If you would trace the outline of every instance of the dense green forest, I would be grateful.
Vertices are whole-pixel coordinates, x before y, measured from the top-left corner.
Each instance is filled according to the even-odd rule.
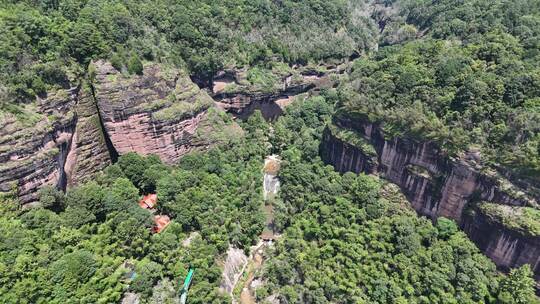
[[[189,298],[190,303],[229,303],[230,299],[218,290],[221,277],[220,261],[230,244],[245,249],[254,244],[263,228],[261,181],[264,156],[271,152],[280,153],[284,159],[281,194],[274,203],[276,227],[285,232],[269,255],[264,274],[267,283],[255,291],[261,300],[274,293],[283,303],[530,303],[535,299],[531,269],[527,265],[506,276],[497,273],[494,264],[481,254],[451,220],[440,219],[435,227],[430,221],[416,215],[395,189],[374,177],[350,174],[340,175],[329,166],[324,166],[318,155],[319,139],[339,95],[334,89],[320,96],[297,102],[272,126],[257,112],[242,126],[246,133],[244,138],[206,153],[186,156],[177,167],[164,165],[154,156],[144,157],[128,153],[93,181],[71,189],[65,194],[46,187],[41,193],[41,207],[22,213],[6,202],[2,204],[0,245],[0,301],[8,303],[117,303],[125,290],[141,294],[144,303],[159,303],[164,298],[173,303],[180,278],[185,275],[189,266],[196,267],[197,273]],[[174,221],[160,234],[150,234],[150,213],[137,205],[140,194],[156,190],[159,198],[159,212],[170,214]],[[192,239],[189,245],[182,244],[190,234]],[[129,276],[132,269],[138,274],[135,278]]]
[[[537,180],[540,176],[540,27],[540,1],[490,1],[476,0],[472,1],[404,1],[404,21],[424,34],[424,38],[384,48],[370,56],[359,59],[354,63],[348,84],[342,86],[341,110],[345,113],[355,112],[368,115],[370,120],[382,122],[389,136],[408,134],[418,138],[432,140],[436,142],[452,155],[468,149],[481,150],[485,164],[503,165],[517,175],[526,176]]]
[[[535,177],[540,176],[539,142],[540,46],[540,0],[482,0],[464,1],[448,0],[435,2],[423,0],[381,1],[314,0],[306,1],[196,1],[190,0],[130,1],[83,0],[55,1],[14,1],[2,0],[0,6],[0,107],[3,111],[15,113],[20,110],[13,103],[32,100],[36,96],[58,86],[76,85],[78,76],[84,74],[89,60],[108,57],[117,69],[132,73],[140,72],[143,60],[163,61],[187,68],[193,77],[207,82],[221,69],[281,62],[292,64],[345,59],[352,55],[373,54],[355,62],[349,86],[343,93],[343,107],[348,111],[369,112],[372,118],[384,121],[391,134],[407,132],[433,139],[452,154],[471,146],[481,147],[488,163],[496,163],[512,169],[515,174]]]
[[[142,157],[135,154],[124,155],[93,181],[78,186],[64,194],[52,188],[43,188],[40,198],[41,207],[21,213],[14,203],[2,202],[0,246],[0,303],[113,303],[119,301],[128,284],[131,291],[141,294],[150,303],[160,303],[156,298],[165,297],[172,301],[177,298],[178,283],[186,274],[190,265],[197,269],[197,279],[191,290],[190,303],[230,303],[230,298],[217,292],[222,273],[217,261],[230,245],[246,248],[254,243],[263,227],[261,179],[261,165],[269,147],[265,132],[266,124],[260,115],[255,115],[243,126],[247,133],[245,138],[206,153],[186,156],[178,167],[165,166],[156,156]],[[139,207],[140,192],[158,191],[159,199],[158,212],[168,214],[174,219],[164,232],[152,235],[150,228],[153,224],[151,213]],[[131,281],[128,274],[132,270],[122,265],[126,261],[133,265],[137,276]],[[182,246],[183,242],[193,230],[197,232],[189,246]],[[160,288],[152,288],[160,280]]]
[[[508,278],[497,273],[491,261],[481,254],[452,221],[442,218],[434,225],[427,219],[418,217],[405,200],[399,196],[399,191],[373,177],[348,173],[341,175],[322,163],[317,152],[322,132],[332,110],[333,101],[339,98],[335,92],[330,92],[324,96],[293,104],[274,126],[276,131],[275,148],[285,159],[280,175],[283,185],[276,206],[276,220],[279,227],[284,229],[284,233],[274,250],[269,254],[269,263],[263,273],[270,283],[256,292],[260,300],[278,292],[281,303],[531,303],[535,301],[530,267],[526,266],[512,272]]]
[[[219,70],[248,67],[247,80],[260,91],[270,92],[282,84],[267,70],[291,72],[294,65],[350,63],[343,75],[335,75],[336,86],[304,99],[299,98],[274,122],[266,122],[258,111],[240,124],[243,135],[208,151],[188,154],[177,164],[167,165],[154,155],[125,154],[92,180],[62,192],[49,186],[40,190],[39,207],[22,210],[16,197],[0,196],[0,303],[118,303],[126,292],[139,293],[142,303],[175,303],[180,282],[191,266],[197,269],[188,303],[231,303],[231,297],[219,290],[226,251],[232,246],[248,251],[258,241],[265,222],[261,184],[264,158],[272,153],[282,157],[280,194],[273,199],[275,225],[281,236],[266,254],[261,285],[254,291],[261,304],[271,296],[283,303],[538,303],[529,264],[502,275],[452,221],[441,217],[436,223],[417,215],[396,188],[378,177],[337,172],[319,159],[320,141],[326,124],[335,116],[362,117],[382,124],[387,136],[403,135],[435,142],[452,157],[468,150],[481,151],[483,164],[513,175],[540,181],[540,0],[220,0],[63,0],[0,0],[0,119],[5,113],[18,114],[20,107],[57,88],[79,85],[93,59],[108,59],[122,74],[141,74],[144,62],[155,61],[185,69],[196,82],[208,84]],[[152,234],[152,214],[136,204],[145,193],[158,193],[157,213],[170,215],[172,222],[162,233]]]
[[[131,0],[119,1],[97,0],[73,0],[61,1],[39,0],[17,1],[1,0],[0,5],[0,75],[4,93],[15,99],[25,101],[55,86],[66,85],[82,73],[90,60],[98,58],[109,58],[115,66],[135,73],[140,60],[151,60],[167,62],[186,67],[197,77],[207,79],[224,67],[233,67],[272,61],[282,61],[290,63],[305,63],[311,60],[341,58],[372,48],[376,45],[376,29],[368,16],[356,16],[352,14],[364,5],[363,1],[348,2],[340,0],[293,1],[241,0],[212,1],[208,0],[165,0],[153,1]]]

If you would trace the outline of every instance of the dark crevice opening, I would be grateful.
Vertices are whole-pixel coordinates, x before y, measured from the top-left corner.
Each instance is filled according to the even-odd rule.
[[[104,121],[101,114],[97,101],[96,95],[95,93],[94,86],[90,83],[89,87],[90,87],[94,104],[95,104],[97,110],[97,114],[99,119],[99,123],[101,128],[102,134],[104,138],[105,144],[109,153],[110,158],[112,163],[116,163],[118,160],[119,154],[113,144],[107,131],[105,127]]]
[[[73,136],[69,141],[64,143],[59,146],[59,151],[57,163],[59,167],[59,178],[56,187],[59,190],[65,192],[67,188],[67,182],[68,184],[67,175],[65,169],[66,163],[73,144]],[[76,127],[78,120],[76,114],[72,123],[72,134],[75,134]]]

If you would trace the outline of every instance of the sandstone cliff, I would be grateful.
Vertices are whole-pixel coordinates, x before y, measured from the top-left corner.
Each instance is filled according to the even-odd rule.
[[[504,267],[513,267],[526,263],[530,263],[538,277],[540,270],[537,264],[540,251],[538,240],[531,241],[529,237],[511,238],[515,244],[514,251],[506,254],[513,258],[498,259],[499,250],[492,249],[502,236],[514,235],[510,228],[497,226],[494,221],[485,221],[481,216],[477,217],[466,217],[464,212],[478,201],[486,201],[509,206],[537,206],[537,198],[529,196],[528,191],[517,186],[494,171],[483,167],[478,152],[470,151],[454,158],[450,157],[433,143],[419,141],[412,138],[387,138],[380,124],[370,122],[367,117],[347,115],[337,115],[333,123],[325,129],[321,146],[321,156],[325,162],[332,164],[340,172],[352,171],[379,174],[399,186],[416,211],[433,219],[442,216],[456,220],[487,255],[491,257],[497,265]],[[535,253],[531,256],[519,254],[520,248],[528,248],[526,252]]]
[[[243,119],[248,117],[256,110],[260,110],[264,118],[268,120],[273,120],[280,116],[283,112],[285,107],[291,103],[294,97],[302,93],[315,90],[321,87],[327,87],[331,85],[329,74],[334,73],[336,69],[332,69],[322,72],[310,69],[303,68],[301,69],[293,69],[289,72],[278,75],[274,75],[276,78],[274,85],[270,88],[266,87],[261,87],[247,80],[246,71],[242,70],[234,71],[225,71],[220,73],[216,76],[212,90],[213,96],[218,106],[223,109],[231,113],[236,117]]]
[[[0,193],[12,193],[17,196],[22,204],[34,203],[38,198],[38,190],[46,184],[64,190],[69,186],[88,179],[111,163],[111,155],[105,143],[105,138],[101,128],[98,112],[89,87],[85,85],[82,89],[78,86],[68,89],[60,89],[49,93],[46,98],[38,98],[35,103],[26,105],[23,111],[18,117],[8,113],[2,113],[2,121],[4,126],[0,131]]]
[[[232,137],[239,131],[237,126],[232,122],[224,123],[224,119],[218,112],[211,97],[192,82],[185,73],[177,69],[165,67],[157,64],[146,64],[142,76],[125,76],[112,67],[108,62],[99,61],[94,63],[96,73],[93,83],[93,91],[105,130],[116,152],[120,155],[129,152],[136,152],[144,155],[151,154],[157,154],[164,162],[173,163],[188,152],[198,149],[205,149],[219,140],[218,134],[229,133]]]
[[[37,191],[42,185],[52,185],[61,188],[65,187],[67,179],[64,169],[64,165],[70,149],[77,119],[77,115],[73,110],[77,100],[78,88],[74,87],[66,90],[59,90],[50,94],[45,98],[39,98],[32,104],[24,105],[17,116],[10,113],[1,113],[0,144],[0,192],[16,194],[22,202],[36,201]]]
[[[68,89],[59,89],[48,94],[46,98],[39,98],[33,103],[20,106],[16,114],[0,111],[0,121],[3,126],[0,130],[0,194],[10,193],[18,196],[22,204],[34,203],[38,197],[38,190],[45,185],[51,185],[64,190],[68,187],[89,179],[117,159],[117,155],[133,151],[143,154],[157,154],[164,162],[173,163],[190,151],[206,149],[212,145],[241,135],[242,131],[223,111],[218,109],[209,95],[192,83],[188,76],[179,70],[156,64],[146,64],[142,76],[123,75],[106,62],[99,61],[93,64],[92,81],[81,80],[81,84]]]
[[[463,218],[463,229],[482,251],[486,253],[501,269],[506,270],[517,265],[529,263],[535,275],[535,280],[540,281],[540,235],[538,229],[538,212],[536,211],[533,218],[528,218],[524,211],[532,208],[510,206],[486,203],[483,203],[478,206],[471,208],[465,214]],[[536,227],[527,226],[525,221],[532,221]]]
[[[96,172],[103,170],[106,167],[116,158],[115,151],[111,149],[107,142],[107,138],[102,127],[97,107],[93,97],[91,87],[85,83],[79,92],[77,104],[74,109],[77,115],[77,123],[73,134],[72,143],[64,166],[66,173],[68,186],[74,185],[92,178]]]

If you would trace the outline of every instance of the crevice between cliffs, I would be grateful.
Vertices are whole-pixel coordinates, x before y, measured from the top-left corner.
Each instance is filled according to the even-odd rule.
[[[65,168],[69,155],[73,148],[73,145],[76,144],[74,139],[78,121],[78,117],[76,112],[73,119],[69,126],[69,131],[71,135],[70,139],[66,142],[63,143],[58,146],[59,149],[58,160],[57,159],[59,176],[56,188],[64,192],[66,191],[68,182],[68,175]]]
[[[99,122],[103,138],[112,163],[116,163],[118,159],[119,155],[119,154],[115,147],[114,146],[106,129],[96,97],[94,85],[90,82],[89,86],[91,91],[92,97],[92,99],[97,110],[97,114],[99,119]]]

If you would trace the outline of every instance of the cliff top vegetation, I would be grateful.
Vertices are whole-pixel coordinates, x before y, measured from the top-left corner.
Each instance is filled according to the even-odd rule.
[[[404,17],[403,24],[414,26],[418,31],[417,37],[400,44],[381,47],[377,53],[356,60],[347,82],[341,86],[340,111],[346,115],[354,112],[366,114],[370,119],[381,123],[389,137],[405,135],[436,142],[452,156],[471,148],[480,149],[484,164],[502,167],[511,175],[527,177],[538,183],[540,174],[540,6],[538,1],[476,1],[440,1],[433,3],[426,1],[403,1],[399,7]]]
[[[535,237],[540,236],[540,210],[534,208],[528,207],[510,206],[491,203],[483,202],[477,205],[479,210],[493,220],[509,228],[520,232],[526,235]]]

